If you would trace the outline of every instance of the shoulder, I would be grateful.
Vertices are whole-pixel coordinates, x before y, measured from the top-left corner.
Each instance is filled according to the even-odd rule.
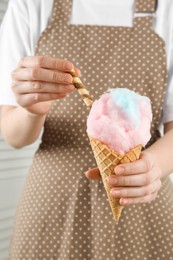
[[[29,8],[27,9],[35,7],[37,8],[41,8],[45,6],[46,7],[51,6],[53,4],[54,0],[48,0],[50,1],[46,0],[21,0],[23,1],[19,0],[10,0],[9,3],[9,5],[12,5],[13,7],[24,8]]]
[[[9,3],[10,4],[14,6],[32,6],[39,5],[37,6],[47,3],[45,2],[50,2],[46,0],[21,0],[23,1],[19,0],[10,0]]]
[[[39,14],[42,10],[46,10],[48,11],[52,9],[53,4],[54,0],[10,0],[9,3],[9,7],[11,7],[15,8],[15,10],[27,12],[29,13],[30,10],[34,10]]]
[[[167,17],[167,15],[173,17],[173,1],[171,0],[158,0],[158,11],[161,13],[165,14]]]
[[[173,8],[173,1],[171,0],[158,0],[158,5],[164,5],[165,7],[169,7]]]
[[[21,27],[21,31],[23,27],[22,23],[23,21],[27,25],[30,32],[29,35],[32,48],[32,52],[34,52],[35,45],[41,33],[44,31],[48,24],[51,17],[54,0],[10,0],[9,3],[9,9],[15,14],[15,18],[21,21],[21,22],[18,22],[18,26]]]
[[[168,36],[169,36],[170,36],[172,32],[173,18],[173,1],[171,0],[158,0],[157,12],[156,13],[156,18],[158,25],[158,26],[164,33],[165,35],[167,32]],[[168,38],[170,37],[166,37]]]

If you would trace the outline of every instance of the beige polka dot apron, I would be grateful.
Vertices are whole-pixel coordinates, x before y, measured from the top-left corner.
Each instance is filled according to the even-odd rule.
[[[55,102],[46,120],[41,144],[36,154],[30,171],[27,177],[16,215],[10,250],[10,255],[9,259],[14,260],[98,260],[144,260],[173,259],[173,186],[167,177],[163,182],[162,187],[156,200],[150,204],[126,206],[118,224],[114,221],[102,182],[87,180],[84,173],[89,167],[95,167],[95,162],[86,133],[86,120],[88,112],[77,91],[65,98]],[[82,80],[88,88],[94,99],[98,98],[109,87],[126,87],[134,90],[151,98],[153,110],[152,142],[159,138],[157,127],[160,119],[167,77],[164,41],[152,30],[152,16],[134,18],[133,28],[121,27],[82,25],[73,25],[69,23],[72,5],[72,0],[56,0],[53,9],[52,21],[40,38],[37,49],[37,55],[47,55],[72,61],[76,67],[80,68],[82,72]],[[154,13],[156,8],[156,1],[148,0],[138,0],[136,4],[136,13]]]

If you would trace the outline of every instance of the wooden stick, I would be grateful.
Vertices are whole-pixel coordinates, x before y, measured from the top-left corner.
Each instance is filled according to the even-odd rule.
[[[77,77],[74,69],[69,73],[72,75],[73,79],[73,83],[75,87],[78,91],[78,92],[82,98],[87,107],[90,108],[92,107],[93,101],[92,97],[90,96],[88,91],[80,79],[80,78]]]

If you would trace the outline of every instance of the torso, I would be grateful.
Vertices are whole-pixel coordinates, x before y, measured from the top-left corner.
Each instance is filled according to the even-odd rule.
[[[46,120],[42,143],[36,155],[26,182],[16,218],[16,231],[13,237],[13,244],[11,248],[11,257],[24,260],[27,252],[29,259],[91,260],[146,259],[169,259],[172,248],[171,244],[172,240],[170,232],[173,224],[171,217],[173,213],[171,207],[173,200],[170,195],[173,190],[171,183],[167,178],[164,182],[157,199],[153,203],[145,205],[137,205],[125,208],[118,224],[114,222],[102,182],[90,182],[85,178],[84,173],[88,168],[96,166],[86,133],[86,120],[88,112],[79,95],[75,92],[67,98],[55,102]],[[68,24],[72,0],[56,0],[53,12],[52,21],[40,38],[37,49],[37,55],[46,55],[71,60],[82,72],[82,80],[89,90],[94,99],[98,98],[108,87],[127,87],[150,97],[152,101],[154,115],[152,128],[153,142],[158,138],[156,131],[160,115],[166,83],[166,56],[163,42],[152,30],[152,17],[135,18],[133,28],[98,26],[79,26]],[[140,8],[150,8],[144,11],[153,11],[155,1],[147,0],[148,6],[139,0]],[[31,243],[27,243],[27,238],[32,237]],[[20,240],[20,248],[14,245]],[[162,229],[164,225],[164,233]]]

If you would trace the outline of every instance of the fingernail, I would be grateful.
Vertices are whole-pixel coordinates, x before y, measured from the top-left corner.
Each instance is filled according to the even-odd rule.
[[[124,174],[125,170],[124,168],[125,167],[119,166],[115,168],[115,174],[118,175]]]
[[[67,91],[68,89],[70,91],[75,89],[74,85],[68,85],[67,87]]]
[[[119,205],[127,205],[128,204],[128,200],[126,199],[120,199],[119,203],[121,204]]]
[[[80,70],[78,70],[78,76],[81,77],[82,75]]]
[[[112,195],[113,197],[114,193],[112,189],[110,191],[110,195]]]
[[[83,173],[87,176],[88,172],[87,170],[86,172]]]
[[[120,195],[120,191],[118,190],[111,189],[110,192],[110,194],[116,196]]]
[[[109,176],[107,179],[107,183],[111,185],[113,185],[117,184],[117,179],[114,177],[110,178]]]

